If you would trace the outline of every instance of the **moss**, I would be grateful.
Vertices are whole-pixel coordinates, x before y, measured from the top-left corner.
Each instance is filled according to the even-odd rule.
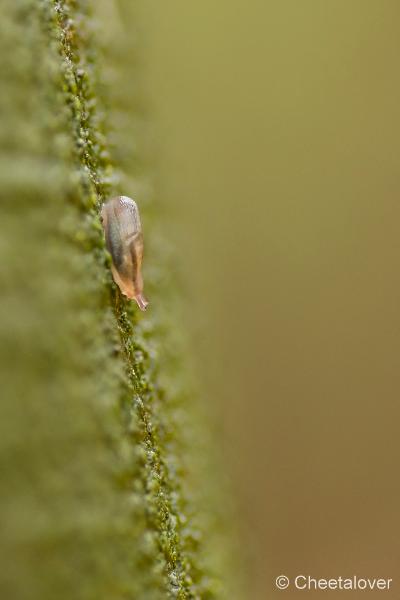
[[[4,238],[1,243],[7,260],[3,268],[5,279],[0,305],[7,318],[0,322],[4,350],[1,362],[5,385],[1,419],[0,458],[4,467],[2,513],[5,535],[1,548],[3,572],[0,582],[1,597],[21,599],[51,598],[102,599],[215,598],[217,585],[205,560],[202,538],[184,482],[187,474],[180,454],[184,449],[183,437],[194,435],[187,418],[187,395],[178,382],[162,373],[177,362],[173,336],[168,333],[168,311],[157,309],[143,318],[126,302],[112,281],[98,211],[104,199],[119,192],[120,181],[129,179],[113,166],[107,143],[104,105],[97,77],[101,55],[92,30],[91,5],[83,0],[56,1],[6,0],[5,17],[1,25],[1,56],[9,75],[2,83],[2,107],[9,117],[1,137]],[[148,274],[153,298],[172,298],[164,260]],[[160,340],[168,337],[167,347]]]

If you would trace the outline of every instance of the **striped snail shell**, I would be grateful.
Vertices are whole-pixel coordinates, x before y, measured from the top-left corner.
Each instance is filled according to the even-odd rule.
[[[138,207],[134,200],[125,196],[117,196],[104,203],[101,210],[101,215],[105,236],[106,246],[112,257],[112,274],[115,282],[119,287],[122,293],[129,299],[134,299],[142,311],[146,310],[148,303],[143,294],[143,280],[141,272],[143,253],[143,238]]]

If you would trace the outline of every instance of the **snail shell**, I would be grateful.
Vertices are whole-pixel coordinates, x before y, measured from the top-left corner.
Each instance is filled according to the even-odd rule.
[[[115,282],[119,287],[122,293],[129,299],[134,299],[142,311],[146,310],[148,303],[143,294],[143,281],[141,270],[143,251],[143,237],[139,212],[136,202],[131,198],[124,196],[117,196],[104,203],[101,210],[102,222],[105,234],[106,246],[112,257],[112,274]]]

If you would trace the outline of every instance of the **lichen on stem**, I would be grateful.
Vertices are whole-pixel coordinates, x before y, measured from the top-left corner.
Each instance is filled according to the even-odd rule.
[[[117,353],[123,361],[125,376],[121,384],[120,405],[126,430],[139,458],[141,487],[148,531],[153,534],[158,550],[152,559],[161,564],[165,579],[165,592],[168,597],[185,598],[214,598],[213,583],[196,562],[198,543],[190,533],[186,512],[186,503],[179,480],[179,473],[171,471],[168,445],[163,442],[163,433],[169,426],[163,413],[163,401],[168,395],[157,381],[159,357],[152,357],[151,342],[142,334],[134,308],[122,296],[109,275],[109,258],[105,249],[99,218],[100,205],[111,195],[116,193],[117,181],[105,134],[104,113],[96,89],[94,54],[95,43],[90,32],[90,4],[82,0],[42,0],[42,15],[47,33],[57,40],[59,55],[59,79],[69,111],[70,136],[72,140],[73,156],[81,190],[79,209],[87,224],[85,243],[87,252],[92,252],[104,274],[105,286],[114,315],[120,343]],[[133,488],[137,482],[131,481],[128,474],[122,485]]]

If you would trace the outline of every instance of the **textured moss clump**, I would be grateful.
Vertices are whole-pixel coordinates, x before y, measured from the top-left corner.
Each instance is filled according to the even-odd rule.
[[[201,532],[195,525],[194,506],[189,500],[181,454],[191,433],[172,335],[168,334],[167,313],[157,309],[139,320],[133,306],[126,303],[112,282],[98,214],[102,199],[120,192],[120,178],[130,179],[112,167],[105,134],[104,115],[95,72],[101,67],[91,30],[92,21],[86,1],[5,0],[0,30],[0,58],[3,77],[0,112],[7,116],[0,133],[2,208],[2,250],[0,311],[2,401],[0,418],[1,502],[2,526],[0,596],[11,600],[102,599],[214,598],[218,596]],[[151,299],[171,297],[163,260],[148,274]],[[148,199],[148,223],[153,212]]]

